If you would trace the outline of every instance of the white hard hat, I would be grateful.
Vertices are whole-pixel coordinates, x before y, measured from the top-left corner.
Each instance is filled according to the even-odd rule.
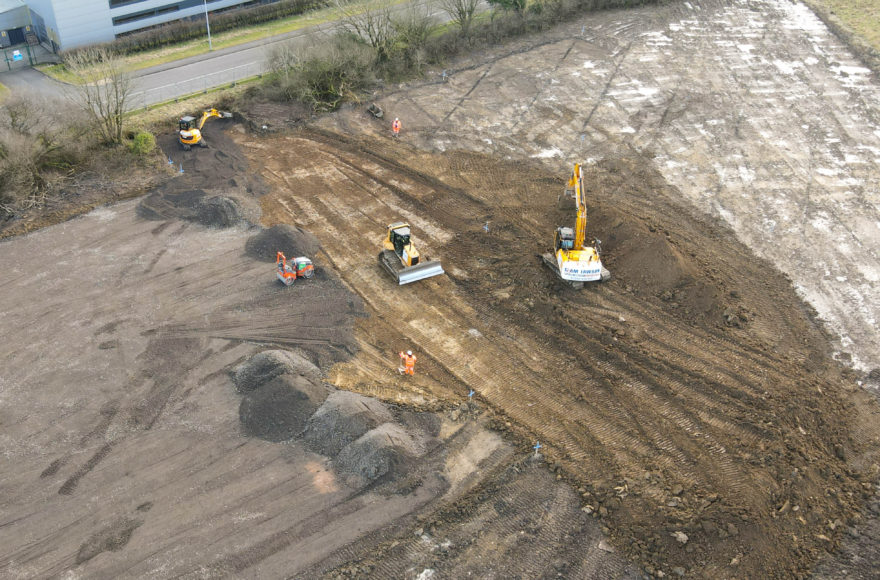
[[[409,350],[407,351],[407,355],[412,356],[412,352],[413,351]]]
[[[398,119],[396,116],[395,121],[399,120],[399,117]]]

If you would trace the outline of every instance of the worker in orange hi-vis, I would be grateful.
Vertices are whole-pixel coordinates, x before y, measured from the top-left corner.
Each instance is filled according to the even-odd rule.
[[[405,353],[400,351],[399,355],[402,361],[403,366],[399,367],[398,370],[400,374],[414,375],[414,367],[416,360],[416,358],[410,349]]]
[[[401,129],[401,123],[399,120],[399,118],[395,118],[393,122],[392,123],[392,128],[393,136],[395,137],[399,137],[400,127]]]

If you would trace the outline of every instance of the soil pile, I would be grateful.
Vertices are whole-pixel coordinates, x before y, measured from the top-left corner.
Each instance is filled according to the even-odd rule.
[[[868,422],[864,400],[830,357],[826,338],[785,277],[746,249],[729,229],[692,211],[647,160],[629,150],[607,151],[609,157],[587,168],[589,236],[602,239],[603,261],[612,273],[612,281],[575,290],[555,278],[536,256],[549,248],[555,226],[574,224],[575,214],[556,205],[572,167],[554,173],[536,164],[450,150],[439,153],[414,151],[354,130],[337,133],[303,130],[254,151],[278,187],[261,201],[266,223],[277,223],[297,214],[314,233],[346,231],[344,240],[330,234],[321,238],[323,249],[354,288],[368,298],[372,317],[361,335],[377,352],[394,352],[401,341],[382,338],[400,335],[430,354],[431,374],[450,377],[430,387],[394,383],[383,396],[433,397],[458,404],[460,384],[471,386],[499,417],[498,427],[543,444],[547,457],[580,491],[584,507],[602,521],[616,547],[648,569],[710,577],[800,575],[841,538],[840,525],[829,531],[825,522],[849,522],[867,496],[870,462],[850,459],[870,456],[877,429]],[[359,267],[357,257],[375,254],[375,228],[403,209],[422,219],[420,242],[448,265],[447,276],[391,291],[382,272]],[[383,375],[364,376],[364,365],[343,380],[375,390]],[[347,171],[328,176],[325,162],[330,152]],[[335,191],[331,204],[318,192]],[[361,122],[353,113],[339,124]]]
[[[332,393],[311,418],[304,433],[304,440],[309,447],[319,453],[329,456],[335,456],[347,445],[358,439],[368,431],[382,424],[393,420],[393,416],[384,404],[375,399],[346,391],[337,391]]]
[[[247,170],[248,164],[240,150],[222,129],[230,126],[224,123],[212,128],[209,139],[212,144],[207,148],[195,148],[190,151],[181,151],[175,134],[160,136],[159,145],[169,158],[170,165],[177,169],[177,174],[144,197],[138,207],[138,214],[142,217],[155,220],[182,219],[199,223],[211,227],[225,228],[235,225],[245,218],[241,202],[254,203],[253,199],[266,192],[266,187],[258,177],[250,177]]]
[[[237,224],[242,219],[241,210],[238,202],[234,199],[222,196],[217,196],[201,200],[197,208],[196,221],[204,225],[211,227],[226,228]]]
[[[420,454],[421,448],[413,438],[401,425],[386,423],[369,431],[342,449],[336,459],[335,465],[338,470],[369,481],[375,480],[387,474],[398,474],[402,472],[409,461]]]
[[[243,396],[239,410],[239,417],[246,433],[270,441],[285,441],[294,438],[303,431],[309,418],[329,394],[329,388],[321,383],[316,383],[302,376],[285,374],[276,377],[257,388],[248,392]]]
[[[303,377],[310,382],[315,383],[320,382],[321,371],[300,352],[276,349],[260,352],[236,367],[233,371],[232,376],[233,382],[240,393],[247,393],[261,387],[275,378],[285,374]]]
[[[320,249],[320,245],[314,235],[302,229],[285,224],[280,224],[264,230],[248,239],[245,248],[246,254],[258,260],[274,262],[279,251],[283,252],[288,259],[298,256],[313,256]]]

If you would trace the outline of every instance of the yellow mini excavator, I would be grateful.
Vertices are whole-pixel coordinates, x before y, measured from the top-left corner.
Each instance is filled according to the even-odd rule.
[[[184,116],[179,121],[179,141],[183,149],[188,151],[193,146],[208,147],[201,133],[201,130],[207,120],[212,117],[225,118],[232,118],[232,113],[221,111],[213,108],[203,112],[200,118],[197,119],[192,116]]]
[[[554,244],[554,254],[546,253],[542,255],[543,262],[556,273],[560,278],[576,288],[582,287],[585,282],[609,280],[611,276],[610,272],[602,266],[599,254],[599,242],[593,247],[584,245],[587,215],[582,169],[579,164],[575,164],[572,176],[568,182],[565,193],[574,197],[577,213],[575,228],[565,227],[557,227]]]
[[[411,241],[411,235],[410,226],[402,221],[390,224],[387,228],[387,233],[383,243],[383,251],[378,254],[379,263],[394,276],[397,281],[401,285],[442,274],[444,271],[439,261],[422,261],[419,253]]]

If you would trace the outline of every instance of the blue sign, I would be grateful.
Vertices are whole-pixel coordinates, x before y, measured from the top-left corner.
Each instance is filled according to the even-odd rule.
[[[23,60],[23,56],[20,51],[21,50],[14,50],[13,53],[13,61],[18,61]]]

